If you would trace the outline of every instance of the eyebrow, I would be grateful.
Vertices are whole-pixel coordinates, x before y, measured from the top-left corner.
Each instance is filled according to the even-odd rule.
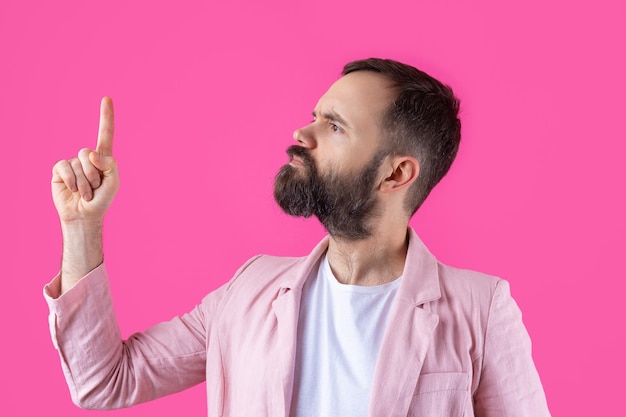
[[[319,115],[325,119],[335,122],[337,122],[345,127],[349,129],[350,127],[349,123],[340,115],[334,111],[330,110],[332,111],[323,112]],[[315,110],[313,111],[312,112],[312,116],[316,118],[318,115]]]

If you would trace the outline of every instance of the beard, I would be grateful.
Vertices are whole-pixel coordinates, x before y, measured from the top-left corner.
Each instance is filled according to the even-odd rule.
[[[297,167],[286,164],[279,171],[275,178],[274,191],[275,200],[286,214],[297,217],[308,217],[315,215],[324,226],[331,236],[348,240],[359,240],[372,236],[371,223],[378,215],[379,204],[375,192],[375,185],[378,174],[378,169],[386,153],[379,151],[365,167],[355,174],[340,174],[330,169],[327,174],[321,175],[307,149],[294,144],[286,150],[290,158],[297,157],[303,162],[303,166]]]

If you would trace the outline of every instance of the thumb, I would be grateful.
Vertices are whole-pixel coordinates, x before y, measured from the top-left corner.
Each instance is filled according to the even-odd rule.
[[[89,155],[89,159],[92,164],[100,171],[105,175],[109,174],[114,169],[115,165],[115,159],[111,156],[103,156],[97,152],[93,151]]]

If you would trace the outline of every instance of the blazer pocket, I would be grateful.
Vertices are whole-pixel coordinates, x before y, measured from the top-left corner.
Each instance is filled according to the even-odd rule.
[[[433,373],[420,375],[418,380],[417,385],[409,411],[409,416],[440,417],[454,417],[469,416],[473,415],[469,394],[470,388],[470,375],[467,373]]]

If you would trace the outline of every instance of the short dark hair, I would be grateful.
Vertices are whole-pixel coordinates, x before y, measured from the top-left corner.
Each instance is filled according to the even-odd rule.
[[[383,127],[389,154],[398,155],[403,154],[415,157],[420,163],[419,179],[412,185],[405,203],[405,207],[412,217],[436,184],[445,176],[456,156],[460,140],[461,123],[458,117],[459,101],[454,95],[452,89],[424,72],[413,67],[390,59],[369,58],[348,63],[343,67],[342,76],[357,71],[369,71],[378,73],[392,81],[394,89],[398,91],[397,96],[383,116]]]

